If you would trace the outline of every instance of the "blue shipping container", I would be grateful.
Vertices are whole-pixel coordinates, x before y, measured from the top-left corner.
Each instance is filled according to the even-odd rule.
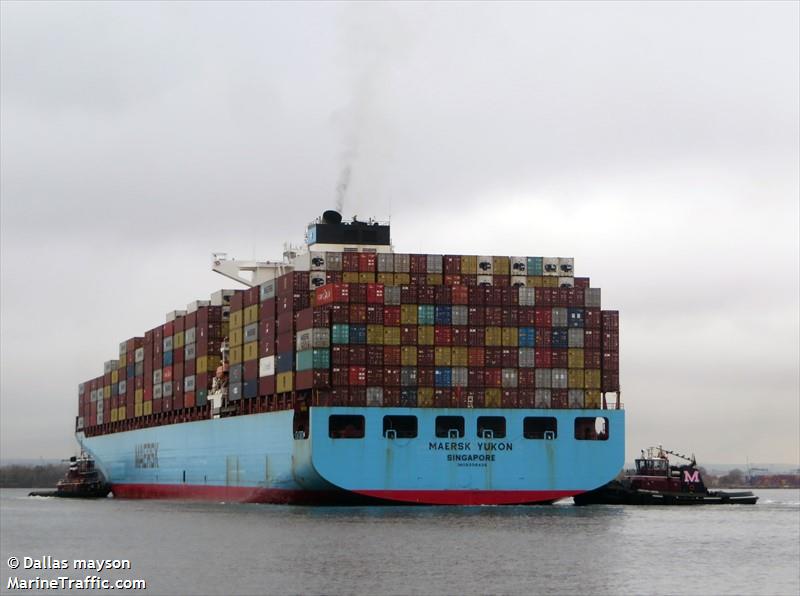
[[[568,333],[566,329],[552,329],[552,347],[557,348],[568,348]]]
[[[575,328],[584,327],[584,310],[581,308],[568,308],[568,326]]]
[[[252,398],[257,397],[258,393],[258,380],[251,380],[243,382],[243,396],[246,398]]]
[[[292,350],[287,352],[279,353],[278,352],[276,362],[276,371],[279,373],[292,371],[294,363],[294,354]]]
[[[535,339],[536,337],[535,328],[531,327],[520,327],[519,330],[518,339],[519,347],[535,347]]]
[[[168,366],[172,365],[173,361],[173,354],[171,350],[163,353],[163,364],[164,366]]]
[[[435,324],[440,325],[450,325],[452,321],[452,306],[448,305],[439,305],[435,307]]]
[[[452,371],[450,367],[436,367],[435,372],[435,386],[440,387],[450,387],[452,384]]]
[[[349,327],[349,335],[350,343],[355,344],[366,344],[367,338],[367,332],[366,325],[361,325],[351,324]]]

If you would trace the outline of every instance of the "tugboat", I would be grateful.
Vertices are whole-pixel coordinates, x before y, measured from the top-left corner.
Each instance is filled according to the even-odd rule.
[[[688,457],[665,449],[660,446],[642,451],[642,457],[635,460],[636,469],[626,473],[621,480],[613,480],[600,488],[572,497],[575,505],[607,504],[640,505],[700,505],[723,504],[755,504],[759,498],[749,491],[735,492],[709,491],[703,481],[694,456]],[[668,455],[672,455],[689,463],[675,465],[671,465]]]
[[[29,496],[40,496],[70,498],[105,498],[111,490],[110,485],[106,483],[100,471],[96,467],[93,459],[82,452],[79,457],[73,456],[69,460],[70,464],[67,473],[57,484],[55,491],[36,491],[29,493]]]

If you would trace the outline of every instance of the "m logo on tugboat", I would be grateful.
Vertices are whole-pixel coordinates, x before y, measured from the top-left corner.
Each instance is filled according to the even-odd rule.
[[[691,472],[688,470],[684,470],[684,483],[700,483],[699,473],[698,469]]]

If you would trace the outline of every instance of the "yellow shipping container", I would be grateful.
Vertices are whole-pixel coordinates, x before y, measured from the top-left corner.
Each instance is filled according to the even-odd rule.
[[[601,371],[598,369],[588,369],[584,371],[584,381],[586,389],[601,389]]]
[[[487,388],[485,391],[485,407],[490,408],[499,408],[501,405],[501,388]]]
[[[230,347],[229,358],[229,363],[232,365],[241,363],[243,360],[243,348],[240,346]]]
[[[394,285],[394,273],[377,273],[377,283],[385,285]]]
[[[451,351],[450,347],[437,346],[434,353],[436,366],[451,366]]]
[[[127,417],[126,407],[124,406],[120,406],[118,416],[118,420],[125,420]]]
[[[245,326],[258,321],[259,311],[259,305],[256,305],[247,306],[244,310],[243,322]]]
[[[401,366],[417,366],[417,350],[416,346],[401,346]]]
[[[223,321],[221,324],[221,337],[226,337],[229,335],[230,325],[229,321]]]
[[[406,285],[410,284],[410,273],[394,273],[394,285]]]
[[[236,328],[231,330],[229,337],[229,344],[231,347],[236,346],[241,346],[243,343],[243,328]]]
[[[526,283],[526,287],[543,287],[543,276],[527,276]]]
[[[567,376],[568,388],[573,389],[584,389],[584,369],[568,369]]]
[[[477,274],[477,256],[471,255],[462,255],[461,258],[461,274]]]
[[[111,382],[114,383],[118,383],[119,381],[119,374],[117,370],[115,370],[111,372]]]
[[[181,348],[184,347],[184,331],[179,331],[174,334],[173,339],[173,349]]]
[[[134,406],[134,413],[135,417],[139,417],[142,416],[143,412],[143,407],[142,403],[136,403]]]
[[[452,366],[457,367],[468,367],[468,348],[459,346],[460,347],[451,347],[451,356]]]
[[[258,359],[258,341],[253,341],[255,342],[250,342],[244,345],[243,356],[243,360],[246,362],[256,360]]]
[[[143,415],[151,415],[152,413],[152,401],[147,401],[143,402]]]
[[[581,348],[568,348],[568,368],[584,368],[584,350]]]
[[[502,345],[506,347],[518,347],[518,328],[514,327],[502,327]]]
[[[125,353],[126,354],[122,354],[119,356],[118,365],[118,369],[121,369],[126,367],[127,359],[127,354]]]
[[[601,391],[594,389],[589,389],[585,391],[584,406],[585,408],[589,408],[598,409],[601,407]]]
[[[208,356],[197,356],[196,359],[196,371],[198,374],[202,373],[207,372],[208,360]]]
[[[400,306],[401,312],[401,325],[416,325],[418,320],[418,309],[417,305],[413,304],[404,304]]]
[[[208,372],[212,372],[215,373],[217,368],[221,363],[221,356],[208,356]]]
[[[432,387],[419,387],[417,394],[417,405],[420,407],[433,407],[434,402],[433,399],[434,391]]]
[[[400,345],[401,341],[401,332],[400,327],[390,327],[386,326],[388,327],[384,327],[384,336],[383,340],[385,345]]]
[[[229,324],[231,330],[236,329],[240,329],[243,325],[243,311],[240,310],[236,311],[230,311]]]
[[[542,287],[559,287],[559,278],[554,276],[543,276],[542,279]]]
[[[492,260],[493,262],[493,275],[510,275],[510,261],[509,257],[505,256],[494,256]]]
[[[434,345],[434,326],[430,325],[424,326],[418,326],[417,335],[417,345]]]
[[[502,346],[502,329],[499,327],[486,327],[485,330],[485,342],[484,342],[486,346]]]
[[[116,422],[118,418],[117,411],[117,410],[118,409],[114,408],[112,409],[111,410],[110,421],[112,422]]]
[[[358,283],[375,283],[375,273],[371,272],[360,272],[358,275]]]
[[[431,273],[427,275],[427,285],[435,286],[443,284],[443,275],[438,273]]]
[[[378,345],[383,343],[384,337],[384,326],[379,324],[371,324],[367,326],[367,344],[372,345]]]
[[[111,387],[108,385],[103,387],[103,393],[104,399],[110,399],[111,395]]]
[[[352,272],[346,271],[342,273],[342,283],[359,283],[359,276],[358,272]]]
[[[292,391],[293,385],[293,372],[285,372],[277,374],[276,383],[276,389],[277,393],[283,393]]]
[[[143,402],[143,389],[136,389],[134,393],[134,402],[135,404],[139,404]]]

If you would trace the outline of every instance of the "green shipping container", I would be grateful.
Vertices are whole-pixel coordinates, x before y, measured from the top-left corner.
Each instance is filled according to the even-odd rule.
[[[326,369],[330,368],[330,353],[328,349],[313,349],[313,369]]]
[[[349,324],[332,324],[331,340],[333,344],[349,344]]]
[[[543,257],[528,257],[527,260],[528,276],[543,276]]]
[[[296,371],[303,371],[312,369],[313,365],[313,350],[305,350],[296,353]]]
[[[434,311],[435,313],[434,305],[423,304],[418,306],[418,325],[434,325]]]

